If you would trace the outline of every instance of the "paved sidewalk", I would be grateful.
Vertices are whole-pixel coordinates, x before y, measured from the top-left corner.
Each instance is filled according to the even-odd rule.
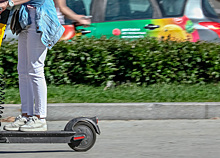
[[[98,116],[100,120],[145,120],[168,119],[208,119],[218,117],[220,117],[220,102],[186,102],[188,103],[182,102],[177,102],[171,103],[165,102],[167,103],[66,103],[48,104],[48,115],[47,120],[51,121],[64,120],[69,120],[76,117],[85,116],[89,117],[90,116]],[[5,107],[3,115],[3,119],[12,116],[16,116],[20,114],[20,105],[16,104],[5,104],[4,107]]]
[[[220,154],[219,146],[220,142],[219,135],[220,120],[212,120],[208,119],[204,120],[185,120],[138,120],[126,121],[120,120],[108,121],[110,120],[103,121],[99,121],[99,126],[101,131],[101,135],[97,135],[97,139],[95,144],[92,149],[86,152],[75,152],[66,144],[37,144],[39,143],[31,144],[15,144],[11,143],[7,144],[0,144],[0,157],[3,158],[73,158],[80,158],[218,158]],[[56,130],[63,130],[67,122],[68,121],[48,121],[48,127],[50,131]],[[4,127],[7,123],[3,123]]]

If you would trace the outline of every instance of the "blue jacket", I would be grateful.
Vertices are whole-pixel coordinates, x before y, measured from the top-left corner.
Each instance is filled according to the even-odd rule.
[[[24,29],[29,25],[31,24],[30,16],[29,15],[29,11],[27,7],[28,4],[35,7],[36,9],[36,31],[40,33],[42,33],[41,40],[44,45],[50,49],[54,46],[61,37],[63,33],[65,30],[63,26],[61,25],[57,16],[56,9],[53,0],[30,0],[29,2],[22,4],[20,9],[19,16],[19,21],[22,28],[23,29]]]

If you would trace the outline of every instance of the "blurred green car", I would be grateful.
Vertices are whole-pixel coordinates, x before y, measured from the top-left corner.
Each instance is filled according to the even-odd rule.
[[[75,28],[71,21],[65,18],[65,26],[66,30],[62,37],[63,40],[70,39],[75,36],[79,36],[83,34],[88,37],[93,36],[99,38],[102,36],[128,39],[134,39],[146,37],[153,37],[172,40],[183,41],[187,40],[188,41],[195,42],[199,40],[212,41],[220,42],[220,21],[218,16],[210,4],[208,0],[67,0],[67,5],[74,11],[79,14],[86,15],[92,15],[92,22],[91,26],[85,28],[81,26]]]

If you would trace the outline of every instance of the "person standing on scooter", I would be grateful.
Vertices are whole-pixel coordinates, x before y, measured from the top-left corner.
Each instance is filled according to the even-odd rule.
[[[22,30],[19,34],[18,41],[18,66],[17,66],[19,77],[19,89],[21,101],[21,105],[22,115],[18,116],[13,123],[4,126],[4,130],[15,131],[19,130],[22,131],[47,131],[47,125],[45,119],[47,115],[47,88],[44,73],[44,63],[46,56],[48,48],[52,48],[62,35],[64,30],[58,19],[56,14],[56,10],[54,6],[53,0],[1,0],[0,6],[4,10],[8,7],[12,8],[11,13],[15,5],[20,5],[19,18],[19,22]]]
[[[58,18],[53,0],[0,0],[0,6],[2,10],[0,14],[8,7],[12,8],[11,10],[12,14],[14,6],[20,5],[19,18],[19,22],[22,30],[19,34],[18,41],[18,66],[17,66],[19,77],[19,89],[21,101],[21,106],[22,114],[17,117],[14,122],[4,126],[4,129],[10,131],[46,131],[47,129],[46,119],[47,113],[47,87],[44,74],[44,63],[46,56],[48,48],[50,49],[55,45],[62,35],[65,29],[63,27],[60,23]]]

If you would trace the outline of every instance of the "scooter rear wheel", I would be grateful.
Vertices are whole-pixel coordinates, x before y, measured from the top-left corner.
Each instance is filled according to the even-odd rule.
[[[72,140],[72,142],[67,144],[69,145],[69,147],[76,151],[83,152],[81,151],[86,151],[93,147],[94,143],[95,145],[96,137],[96,133],[93,127],[90,123],[86,122],[79,122],[75,124],[73,128],[73,126],[69,126],[66,128],[64,129],[67,131],[72,131],[72,130],[76,132],[76,134],[84,134],[85,136],[86,137],[82,140],[78,140],[76,141]]]

